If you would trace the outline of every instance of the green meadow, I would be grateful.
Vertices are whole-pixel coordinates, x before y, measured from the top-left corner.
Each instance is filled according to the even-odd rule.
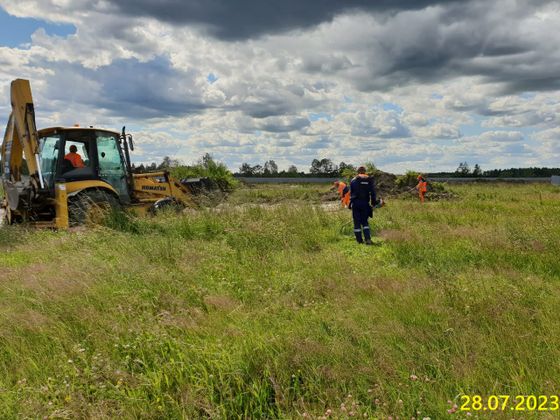
[[[57,419],[308,418],[485,418],[484,411],[447,413],[454,403],[462,406],[462,396],[521,395],[549,396],[560,395],[560,189],[549,185],[453,185],[456,199],[421,204],[410,198],[393,199],[375,213],[372,223],[377,246],[356,245],[353,238],[350,211],[320,201],[329,186],[280,185],[239,188],[217,208],[138,219],[115,213],[102,225],[68,232],[38,231],[6,226],[0,228],[0,411],[2,419],[39,418]],[[510,411],[511,400],[505,412],[495,411],[493,418],[557,418],[550,403],[545,411]]]

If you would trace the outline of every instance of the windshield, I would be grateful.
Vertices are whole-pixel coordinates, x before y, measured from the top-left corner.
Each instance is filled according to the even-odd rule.
[[[109,133],[98,131],[96,135],[100,178],[106,181],[116,189],[122,200],[128,197],[126,174],[120,149],[117,137]]]
[[[54,181],[59,150],[60,139],[60,135],[51,135],[49,136],[40,138],[40,153],[41,171],[46,184],[51,190],[54,186]]]

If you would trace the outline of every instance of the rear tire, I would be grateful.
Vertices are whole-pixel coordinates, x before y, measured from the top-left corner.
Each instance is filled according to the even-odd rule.
[[[87,224],[100,224],[109,212],[122,210],[120,203],[116,197],[110,193],[102,190],[86,190],[70,198],[68,204],[69,222],[70,226],[77,226]]]
[[[148,209],[148,213],[152,215],[156,215],[164,211],[169,211],[171,210],[179,213],[185,209],[185,206],[181,203],[178,202],[175,198],[171,197],[167,197],[162,199],[161,199],[156,202]]]

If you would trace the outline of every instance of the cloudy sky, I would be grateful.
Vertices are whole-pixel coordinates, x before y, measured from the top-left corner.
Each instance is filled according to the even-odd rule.
[[[314,157],[357,164],[371,160],[384,170],[454,170],[460,161],[480,164],[483,169],[525,166],[560,166],[560,2],[541,0],[281,0],[0,0],[0,123],[3,127],[9,114],[9,82],[15,78],[31,79],[39,127],[79,124],[119,129],[124,125],[136,136],[136,162],[159,161],[166,154],[190,164],[207,151],[236,170],[242,162],[257,164],[273,158],[282,169],[291,164],[306,170]]]

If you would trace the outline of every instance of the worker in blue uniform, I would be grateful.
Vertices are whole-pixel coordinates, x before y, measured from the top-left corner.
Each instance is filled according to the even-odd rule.
[[[358,243],[364,243],[364,238],[366,245],[372,245],[370,227],[368,222],[368,218],[373,216],[373,208],[377,203],[376,193],[373,178],[367,175],[365,167],[360,166],[356,177],[350,182],[350,203],[349,207],[352,211],[355,237]],[[362,239],[362,229],[364,234]]]

